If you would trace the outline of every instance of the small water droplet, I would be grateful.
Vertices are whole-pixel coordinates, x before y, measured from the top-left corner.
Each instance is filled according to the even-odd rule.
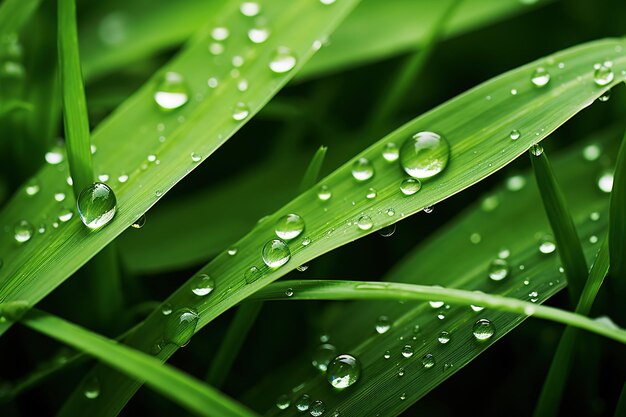
[[[290,404],[290,400],[288,396],[284,394],[278,397],[275,404],[278,409],[283,410],[289,408]]]
[[[542,155],[543,153],[543,147],[539,144],[535,144],[530,147],[530,153],[534,156],[538,157]]]
[[[404,368],[399,368],[398,371],[398,375],[399,377],[403,377],[405,375],[405,371]]]
[[[230,34],[229,30],[225,27],[214,27],[211,32],[211,36],[214,40],[218,41],[222,41],[226,40],[229,36]]]
[[[400,150],[400,158],[401,164],[406,173],[415,178],[422,179],[433,177],[441,172],[445,169],[449,158],[450,148],[446,138],[434,132],[423,131],[412,136],[405,141]]]
[[[390,351],[388,350],[384,352],[383,357],[383,358],[387,360],[390,359],[391,355]]]
[[[84,384],[84,396],[88,399],[95,399],[99,397],[101,388],[100,387],[100,383],[98,377],[90,377]]]
[[[365,181],[373,177],[374,173],[374,168],[370,161],[367,158],[361,157],[353,162],[352,167],[352,174],[354,178],[358,181]]]
[[[450,333],[446,331],[442,331],[439,335],[437,341],[441,344],[446,344],[450,341],[451,337],[450,338]]]
[[[277,220],[275,227],[275,232],[278,237],[284,240],[289,240],[293,239],[297,237],[304,231],[305,227],[305,223],[303,218],[297,214],[290,214],[283,216]]]
[[[532,84],[536,87],[540,88],[545,86],[549,83],[550,79],[551,78],[549,73],[546,69],[542,67],[538,67],[533,73],[531,79]]]
[[[49,151],[45,154],[45,159],[48,164],[52,165],[56,165],[61,163],[64,159],[64,153],[63,148],[59,146],[55,146]]]
[[[36,195],[39,191],[40,187],[39,183],[37,179],[33,178],[27,183],[25,187],[25,191],[28,196],[32,196]]]
[[[490,263],[488,271],[488,275],[491,280],[496,281],[501,281],[507,277],[510,271],[509,266],[507,261],[503,259],[495,259]]]
[[[332,193],[330,189],[327,185],[321,185],[318,191],[318,197],[321,201],[325,201],[329,200],[332,196]]]
[[[529,293],[528,296],[531,302],[536,302],[538,300],[539,294],[537,291],[533,291]]]
[[[402,393],[399,398],[400,398],[400,400],[404,401],[406,398],[406,393]]]
[[[510,94],[514,96],[517,95],[518,91],[518,90],[514,88],[510,90]]]
[[[524,188],[526,184],[526,178],[521,175],[513,175],[515,176],[509,177],[506,181],[506,188],[510,191],[514,191],[512,192],[518,191]]]
[[[516,140],[520,138],[521,136],[521,134],[519,130],[512,130],[509,135],[510,139],[512,140]]]
[[[608,102],[611,96],[611,90],[608,90],[602,94],[598,99],[598,101],[603,102]]]
[[[319,417],[320,416],[324,413],[326,408],[324,403],[320,400],[316,400],[311,404],[309,412],[311,416],[315,417]]]
[[[235,106],[233,110],[232,117],[235,121],[239,121],[243,120],[249,116],[250,112],[249,108],[245,103],[241,102],[238,102]]]
[[[583,150],[582,155],[583,153],[583,158],[588,161],[595,161],[600,157],[601,153],[601,148],[596,144],[590,144],[592,145],[587,145]]]
[[[192,162],[196,163],[201,161],[202,160],[202,156],[194,152],[191,153],[191,158]]]
[[[539,251],[544,254],[549,254],[555,252],[556,248],[556,244],[554,242],[553,238],[550,236],[545,236],[540,243],[539,247]]]
[[[118,176],[118,182],[123,183],[127,182],[129,178],[129,176],[125,174],[122,174]]]
[[[495,326],[490,320],[486,319],[480,319],[475,322],[473,329],[473,334],[477,341],[485,341],[489,339],[494,335],[495,331]]]
[[[422,365],[425,369],[429,369],[433,367],[436,363],[435,358],[432,354],[428,353],[422,357]]]
[[[389,162],[393,162],[397,160],[399,156],[399,149],[395,143],[391,142],[390,142],[385,145],[385,146],[382,153],[384,159]]]
[[[609,193],[612,191],[614,179],[614,176],[612,172],[604,172],[599,178],[597,183],[598,187],[602,192]]]
[[[262,272],[255,266],[252,266],[246,270],[244,274],[244,279],[246,283],[250,284],[254,282],[262,276]]]
[[[479,244],[482,240],[482,236],[479,233],[475,232],[471,234],[469,238],[471,243],[475,244]]]
[[[311,239],[307,237],[305,237],[304,239],[303,237],[302,243],[301,241],[302,246],[307,246],[311,243]]]
[[[417,179],[413,178],[409,178],[403,180],[400,187],[401,191],[404,195],[409,196],[414,194],[418,192],[421,188],[421,182]]]
[[[602,87],[607,85],[611,83],[614,79],[614,74],[610,66],[608,66],[604,63],[596,66],[593,76],[595,84]]]
[[[384,237],[389,237],[393,235],[395,233],[396,229],[396,225],[395,223],[381,229],[378,231],[379,235],[383,236]]]
[[[25,220],[21,220],[15,225],[14,230],[14,238],[16,242],[20,243],[24,243],[30,240],[34,232],[34,228],[29,222]]]
[[[363,215],[359,217],[357,221],[357,225],[359,229],[365,231],[370,230],[373,226],[373,222],[371,218],[367,215]]]
[[[227,251],[228,255],[232,256],[236,255],[238,251],[237,248],[233,247],[230,247]]]
[[[261,44],[265,42],[269,37],[270,33],[268,29],[263,27],[257,27],[249,29],[248,33],[248,37],[253,43],[257,44]]]
[[[196,311],[190,308],[181,308],[170,314],[165,324],[164,333],[164,340],[168,343],[172,343],[180,347],[187,345],[194,334],[198,320],[198,315]]]
[[[273,239],[265,244],[262,250],[262,257],[265,264],[271,268],[276,268],[280,267],[285,264],[290,260],[291,254],[289,248],[285,242],[281,240],[277,239]]]
[[[271,71],[278,74],[285,73],[291,70],[295,67],[297,63],[297,59],[294,53],[287,47],[282,46],[277,48],[269,64]]]
[[[354,356],[347,354],[343,354],[338,356],[329,363],[327,369],[327,380],[335,389],[342,390],[352,385],[357,382],[360,376],[361,369],[359,361]]]
[[[79,195],[77,202],[78,213],[84,225],[91,229],[97,229],[102,227],[110,222],[116,213],[116,198],[111,188],[107,184],[97,182],[83,189]]]
[[[375,326],[375,329],[377,333],[382,334],[386,333],[391,327],[391,323],[388,317],[384,315],[380,315],[378,319]]]
[[[64,223],[70,220],[73,216],[73,212],[70,208],[64,207],[59,211],[58,217],[59,221],[60,221]]]
[[[206,274],[201,274],[196,276],[193,281],[191,285],[192,291],[195,295],[200,296],[205,296],[211,293],[215,288],[215,282],[213,278]]]
[[[64,201],[66,197],[64,193],[60,192],[56,193],[55,192],[54,197],[55,201],[60,202]]]
[[[244,2],[240,5],[240,12],[245,16],[249,17],[253,17],[258,15],[261,9],[259,4],[255,2],[248,1]]]
[[[295,405],[298,411],[303,412],[308,410],[311,404],[311,399],[309,395],[307,394],[303,394],[296,400]]]
[[[386,214],[390,217],[394,216],[395,214],[395,210],[393,208],[389,208],[388,210],[387,208]]]
[[[409,358],[413,356],[414,352],[414,350],[412,346],[410,345],[406,345],[402,348],[401,352],[402,356],[406,358]]]
[[[179,108],[186,104],[189,98],[187,85],[182,75],[172,71],[167,71],[158,83],[154,95],[154,100],[161,109],[166,110],[171,110]]]
[[[373,188],[369,188],[367,193],[366,195],[366,199],[371,200],[376,198],[377,196],[377,191]]]
[[[167,303],[165,303],[162,305],[161,312],[164,316],[167,316],[171,314],[173,310],[171,304]]]

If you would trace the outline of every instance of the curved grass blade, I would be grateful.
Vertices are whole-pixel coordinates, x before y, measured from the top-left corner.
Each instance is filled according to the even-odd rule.
[[[611,195],[610,208],[609,242],[611,266],[611,273],[620,297],[626,296],[626,260],[624,255],[626,252],[626,134],[623,139],[618,153]]]
[[[316,184],[319,178],[319,174],[321,170],[322,165],[325,159],[327,150],[328,148],[325,146],[321,146],[316,152],[311,160],[303,177],[300,186],[299,191],[303,192],[312,187]]]
[[[543,204],[556,240],[557,250],[568,280],[568,288],[571,305],[575,304],[579,298],[588,276],[588,269],[581,244],[572,218],[569,212],[565,198],[557,182],[546,154],[541,150],[540,155],[535,155],[541,148],[537,148],[529,153]]]
[[[543,384],[542,390],[535,409],[534,417],[547,417],[557,415],[561,400],[573,361],[575,347],[581,336],[576,329],[567,327],[562,335],[556,350],[549,370]],[[588,315],[609,268],[609,250],[608,241],[605,240],[593,265],[575,310],[577,314]]]
[[[216,286],[209,297],[200,300],[192,292],[193,278],[168,298],[167,302],[175,308],[192,307],[199,312],[198,330],[225,311],[298,266],[337,247],[362,237],[461,191],[500,169],[523,153],[533,144],[542,139],[583,108],[589,105],[615,83],[622,82],[621,70],[626,66],[626,56],[622,56],[624,40],[602,40],[571,48],[504,74],[469,91],[406,124],[370,147],[320,182],[330,188],[334,197],[321,202],[315,188],[304,193],[260,223],[236,244],[237,257],[222,253],[199,271],[215,278]],[[398,188],[404,177],[397,163],[390,163],[382,158],[382,151],[389,142],[401,143],[415,132],[425,129],[443,133],[450,144],[451,161],[445,171],[425,184],[419,192],[409,197],[402,194]],[[306,229],[302,236],[289,242],[290,258],[282,267],[272,269],[264,265],[261,255],[262,246],[275,237],[274,225],[278,218],[288,213],[297,213],[305,219]],[[124,377],[96,367],[92,372],[107,376],[106,387],[112,395],[104,400],[113,408],[123,406],[140,385]],[[146,351],[160,337],[164,318],[156,310],[127,342],[132,346]],[[608,59],[613,60],[614,81],[601,87],[593,83],[593,64]],[[371,160],[376,173],[367,183],[355,183],[351,173],[353,162],[361,158]],[[90,415],[112,415],[99,412],[100,401],[87,403],[75,391],[64,409],[65,415],[71,415],[76,409],[89,410]],[[554,73],[549,89],[536,89],[529,80],[537,66],[546,66]],[[354,222],[365,214],[369,215],[374,225],[367,231],[362,231]],[[545,292],[538,299],[549,296],[565,285],[560,280],[558,285],[537,289]],[[517,139],[512,141],[508,135],[514,128],[524,133]],[[378,191],[375,199],[365,198],[371,186]],[[542,262],[539,269],[555,268],[554,262]],[[159,359],[166,360],[174,351],[159,352]],[[520,321],[510,320],[504,328],[511,329]],[[554,67],[559,62],[567,63],[560,71]],[[310,239],[310,244],[302,245],[303,239]],[[423,395],[424,390],[410,396]],[[510,94],[513,87],[517,94]]]
[[[33,310],[25,315],[21,322],[26,326],[59,341],[91,355],[113,367],[135,377],[146,381],[147,385],[186,408],[195,414],[210,417],[222,416],[245,417],[254,416],[254,414],[198,380],[170,366],[161,364],[158,360],[73,324],[43,311]]]
[[[424,301],[435,300],[468,306],[475,305],[499,311],[513,313],[524,316],[540,318],[553,321],[587,331],[610,338],[626,345],[626,330],[610,326],[577,313],[524,301],[513,298],[458,289],[390,282],[368,281],[314,280],[302,281],[283,281],[269,285],[253,295],[250,299],[263,301],[278,300],[390,300],[420,300]]]
[[[230,137],[276,93],[315,52],[313,41],[330,33],[355,4],[356,0],[348,0],[329,7],[317,2],[294,2],[287,5],[268,3],[263,11],[273,35],[263,44],[254,44],[248,39],[246,28],[252,23],[239,12],[239,4],[230,2],[212,16],[206,30],[202,31],[187,48],[95,130],[92,140],[98,151],[93,155],[97,175],[106,175],[117,197],[117,215],[110,224],[95,233],[86,230],[76,216],[64,223],[50,217],[65,207],[74,207],[74,200],[68,196],[63,203],[58,203],[52,196],[59,191],[65,191],[67,172],[64,164],[46,166],[36,175],[42,191],[30,197],[21,189],[0,214],[1,233],[0,249],[5,263],[0,272],[0,301],[26,300],[32,305],[49,293],[143,214],[182,178],[199,165],[195,160],[198,156],[205,159]],[[184,76],[188,102],[180,108],[169,111],[159,108],[153,97],[167,71],[176,71]],[[210,32],[217,24],[237,27],[223,43],[224,52],[242,57],[244,61],[233,79],[231,62],[222,56],[207,54],[207,46],[214,42]],[[296,58],[293,70],[277,73],[268,68],[278,49],[287,44]],[[29,241],[19,245],[13,237],[14,226],[25,219],[34,227],[44,224],[45,233],[33,235]],[[246,117],[242,120],[233,120],[233,113],[239,102],[247,104]],[[210,74],[221,81],[214,90],[206,84]],[[243,93],[236,87],[242,77],[248,80],[249,88]],[[0,334],[10,326],[6,323],[0,323]]]
[[[76,5],[75,0],[58,0],[58,45],[59,71],[61,83],[64,121],[68,159],[75,199],[77,199],[81,191],[93,183],[93,167],[90,142],[90,135],[87,108],[85,97],[79,53],[78,39],[76,23]]]

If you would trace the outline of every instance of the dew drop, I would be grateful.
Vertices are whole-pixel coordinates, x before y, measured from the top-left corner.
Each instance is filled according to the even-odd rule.
[[[234,247],[230,247],[227,251],[228,255],[233,256],[237,254],[238,250],[238,249]]]
[[[78,197],[77,204],[78,213],[84,225],[91,229],[97,229],[109,223],[116,213],[116,198],[111,188],[107,184],[97,182],[82,190]]]
[[[280,267],[285,264],[290,260],[291,254],[289,248],[285,242],[281,240],[277,239],[273,239],[265,244],[262,250],[262,257],[265,264],[271,268],[276,268]]]
[[[383,358],[387,360],[390,359],[391,355],[390,351],[388,350],[384,352],[383,357]]]
[[[612,191],[614,179],[614,176],[612,172],[605,172],[600,176],[598,180],[597,185],[600,190],[605,193],[609,193]]]
[[[293,239],[297,237],[304,231],[305,227],[305,223],[303,218],[297,214],[288,214],[278,219],[275,226],[275,232],[278,237],[284,240],[289,240]]]
[[[423,131],[412,136],[405,141],[400,150],[400,159],[402,167],[406,173],[415,178],[422,179],[433,177],[444,170],[449,159],[450,147],[445,137],[433,132]]]
[[[554,242],[552,237],[550,236],[545,236],[540,243],[539,247],[539,251],[544,254],[549,254],[555,252],[556,248],[556,244]]]
[[[521,136],[521,134],[519,130],[512,130],[509,135],[510,139],[512,140],[516,140],[520,138]]]
[[[201,161],[202,160],[202,156],[194,152],[191,153],[191,158],[192,162],[197,163]]]
[[[288,396],[284,394],[278,397],[275,404],[278,409],[283,410],[287,409],[290,405],[290,400]]]
[[[243,2],[240,6],[240,12],[245,16],[249,17],[253,17],[258,15],[261,9],[259,4],[255,2],[254,2],[246,1],[248,2]]]
[[[311,404],[311,399],[309,395],[307,394],[303,394],[296,400],[295,405],[298,411],[303,412],[308,410]]]
[[[129,178],[130,177],[126,174],[122,174],[118,176],[118,182],[123,183],[127,182]]]
[[[320,400],[316,400],[311,404],[309,412],[311,416],[315,417],[319,417],[320,416],[324,413],[326,408],[324,403]]]
[[[377,197],[377,193],[376,189],[373,188],[369,188],[367,193],[366,195],[366,199],[371,200],[376,198]]]
[[[259,27],[254,27],[256,28],[251,28],[248,32],[248,37],[253,43],[257,44],[261,44],[265,42],[269,37],[270,34],[268,29],[267,28]]]
[[[269,64],[269,67],[272,72],[280,74],[285,73],[293,69],[296,65],[297,59],[294,53],[287,47],[282,46],[277,48]]]
[[[248,116],[250,112],[249,108],[246,104],[242,102],[238,102],[235,106],[233,110],[232,117],[235,121],[239,121],[243,120]]]
[[[413,356],[414,352],[414,350],[412,346],[410,345],[406,345],[402,348],[401,352],[402,356],[406,358],[409,358]]]
[[[491,280],[496,281],[501,281],[507,277],[510,271],[509,266],[507,261],[503,259],[494,259],[490,264],[488,270],[488,275]]]
[[[383,236],[384,237],[389,237],[393,235],[395,233],[396,229],[396,225],[395,223],[381,229],[378,231],[379,235]]]
[[[477,341],[485,341],[489,339],[494,335],[495,331],[495,326],[490,320],[486,319],[480,319],[475,322],[473,329],[473,334]]]
[[[375,327],[376,332],[379,334],[383,334],[387,332],[391,327],[391,323],[388,317],[384,315],[381,315],[377,320]]]
[[[593,76],[595,84],[599,86],[605,86],[611,83],[614,79],[614,74],[610,66],[607,66],[605,62],[605,64],[596,65]]]
[[[391,142],[388,142],[383,149],[382,155],[385,160],[389,162],[393,162],[397,160],[399,156],[399,149],[395,143]]]
[[[63,208],[62,208],[58,215],[58,220],[64,223],[70,220],[73,216],[73,212],[70,208],[65,207]]]
[[[211,293],[215,288],[215,282],[213,278],[206,274],[200,274],[193,279],[192,286],[192,291],[195,295],[200,296],[205,296]]]
[[[536,87],[540,88],[545,86],[549,83],[550,79],[551,78],[549,73],[546,69],[542,67],[538,67],[533,73],[531,79],[532,84]]]
[[[211,32],[211,36],[214,40],[219,41],[223,41],[227,39],[229,37],[230,33],[228,29],[224,27],[214,27]]]
[[[373,222],[371,218],[367,215],[363,215],[359,217],[357,221],[357,225],[359,229],[365,231],[370,230],[373,226]]]
[[[65,195],[64,193],[60,192],[56,193],[55,192],[54,197],[55,201],[60,202],[64,201],[66,196]]]
[[[318,194],[317,192],[318,198],[322,201],[326,201],[328,200],[332,197],[332,193],[330,189],[327,185],[321,185],[318,190]]]
[[[167,343],[172,343],[180,347],[187,345],[194,334],[198,320],[198,315],[196,311],[190,308],[182,308],[175,311],[169,315],[164,327],[164,338]]]
[[[512,192],[518,191],[524,188],[526,184],[526,178],[521,175],[515,175],[511,177],[509,177],[506,181],[506,188],[510,191],[514,191]]]
[[[531,146],[529,152],[530,150],[531,155],[538,157],[542,155],[543,153],[543,147],[539,144],[535,144]]]
[[[341,390],[347,388],[357,382],[360,376],[361,369],[359,361],[354,356],[347,354],[343,354],[338,356],[329,363],[326,374],[328,382],[336,389]]]
[[[373,177],[374,173],[374,168],[370,161],[367,158],[361,157],[353,162],[352,167],[352,174],[354,178],[358,181],[365,181]]]
[[[99,397],[101,388],[100,387],[100,383],[98,377],[90,377],[84,384],[84,392],[83,390],[84,396],[88,399],[95,399]]]
[[[59,146],[54,146],[50,151],[45,154],[45,159],[48,164],[53,165],[57,165],[64,161],[64,154],[63,149]]]
[[[436,363],[435,358],[432,354],[428,353],[422,357],[422,365],[425,369],[429,369],[433,367]]]
[[[14,230],[14,238],[16,242],[20,243],[24,243],[30,240],[34,232],[34,228],[29,222],[25,220],[21,220],[15,225]]]
[[[322,373],[326,372],[329,363],[337,356],[337,352],[336,347],[331,344],[326,343],[317,347],[313,354],[311,364]]]
[[[26,184],[25,189],[25,191],[28,196],[33,196],[37,194],[40,190],[40,186],[38,181],[36,179],[32,179]]]
[[[165,73],[161,80],[158,83],[154,95],[154,100],[160,108],[167,111],[179,108],[188,102],[189,95],[187,86],[182,75],[175,72],[170,71]]]
[[[591,161],[589,162],[595,161],[600,157],[601,153],[601,148],[596,144],[590,144],[592,145],[587,145],[583,150],[583,158],[587,161]]]
[[[248,285],[254,282],[262,276],[262,273],[256,266],[252,266],[246,270],[244,274],[244,279]]]
[[[418,192],[421,188],[421,183],[418,179],[414,178],[409,178],[403,180],[400,186],[401,191],[404,195],[409,196],[414,194]]]
[[[450,333],[446,331],[442,331],[439,335],[437,341],[441,344],[446,344],[450,341],[451,337],[450,338]]]

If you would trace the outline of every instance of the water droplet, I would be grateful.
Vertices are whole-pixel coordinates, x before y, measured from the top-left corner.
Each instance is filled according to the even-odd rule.
[[[382,334],[386,333],[391,327],[391,322],[390,322],[388,317],[384,315],[381,315],[378,319],[376,323],[375,329],[377,333]]]
[[[303,394],[296,400],[295,405],[298,411],[303,412],[308,410],[310,406],[311,402],[311,397],[307,394]]]
[[[260,7],[259,3],[247,1],[249,2],[243,2],[240,6],[240,10],[243,15],[249,17],[253,17],[258,15],[260,11]]]
[[[486,319],[480,319],[475,322],[473,329],[473,334],[477,341],[485,341],[489,339],[494,335],[495,331],[495,326],[490,320]]]
[[[202,160],[202,156],[194,152],[191,153],[191,158],[192,162],[196,163],[201,161]]]
[[[518,91],[518,90],[514,88],[510,90],[510,94],[514,96],[517,95]]]
[[[118,182],[123,183],[127,182],[129,176],[125,174],[121,174],[118,178]]]
[[[534,303],[535,302],[538,300],[539,295],[537,291],[533,291],[529,293],[528,296],[530,299],[530,301]]]
[[[40,186],[38,180],[33,178],[27,183],[25,187],[25,191],[28,196],[32,196],[36,195],[39,191],[40,190]]]
[[[602,94],[598,99],[598,101],[603,102],[608,102],[611,96],[611,90],[608,90]]]
[[[142,214],[138,219],[131,224],[131,227],[138,229],[142,228],[145,224],[146,220],[146,218],[145,214]]]
[[[265,244],[262,250],[262,257],[265,264],[271,268],[277,268],[285,264],[290,260],[291,254],[288,245],[284,241],[277,239],[273,239]]]
[[[534,156],[538,157],[542,155],[543,153],[543,147],[539,144],[535,144],[530,147],[530,153]]]
[[[421,188],[421,182],[417,179],[413,178],[409,178],[403,180],[400,187],[401,191],[404,195],[409,196],[414,194],[418,192]]]
[[[195,310],[188,308],[182,308],[175,311],[169,315],[164,327],[164,340],[168,343],[172,343],[180,347],[187,345],[194,334],[198,320],[198,315]]]
[[[311,243],[311,239],[307,237],[303,238],[302,242],[302,246],[307,246]]]
[[[290,400],[288,396],[284,394],[279,396],[276,400],[276,407],[281,410],[283,410],[287,409],[290,405]]]
[[[297,271],[302,272],[306,271],[309,267],[307,264],[302,264],[304,265],[301,265],[297,267],[296,268]]]
[[[162,306],[161,311],[164,316],[167,316],[171,314],[173,310],[172,311],[172,306],[168,303],[164,303]]]
[[[100,394],[100,383],[97,377],[90,377],[84,384],[84,396],[88,399],[96,399]]]
[[[233,110],[232,117],[235,121],[240,121],[245,119],[250,113],[249,107],[244,103],[242,102],[238,102],[235,106]]]
[[[506,181],[506,188],[510,191],[514,191],[512,192],[518,191],[524,188],[526,184],[526,178],[521,175],[513,175],[515,176],[509,177]]]
[[[254,27],[256,28],[251,28],[248,32],[248,37],[253,43],[258,44],[264,43],[269,37],[270,34],[268,29],[263,27]]]
[[[109,223],[116,213],[116,198],[111,188],[107,184],[97,182],[81,191],[77,201],[77,207],[79,215],[84,225],[91,229],[97,229]]]
[[[400,400],[404,401],[406,398],[406,393],[402,393],[399,398],[400,398]]]
[[[248,81],[245,79],[241,79],[237,84],[237,88],[240,92],[244,92],[247,91],[249,84],[248,86]]]
[[[599,238],[595,235],[591,235],[589,238],[589,242],[592,244],[596,244],[599,240]]]
[[[488,275],[491,280],[496,281],[500,281],[504,279],[508,276],[509,272],[509,266],[507,261],[503,259],[495,259],[490,263],[488,271]]]
[[[238,250],[236,249],[238,248],[232,247],[227,250],[228,255],[232,256],[236,255]]]
[[[373,227],[373,223],[371,218],[367,215],[363,215],[359,217],[357,221],[357,225],[359,229],[365,231],[369,230]]]
[[[434,309],[440,308],[444,305],[444,301],[429,301],[430,306]]]
[[[475,305],[470,305],[470,308],[475,312],[479,312],[484,310],[484,307]]]
[[[367,158],[361,157],[353,162],[352,167],[352,174],[354,178],[358,181],[365,181],[373,177],[374,173],[374,168],[370,161]]]
[[[446,138],[434,132],[423,131],[418,133],[407,139],[400,149],[400,158],[401,164],[406,173],[415,178],[422,179],[433,177],[443,171],[447,164],[449,158],[450,148]]]
[[[277,220],[275,227],[275,232],[278,237],[284,240],[289,240],[293,239],[297,237],[303,232],[305,227],[305,223],[303,218],[297,214],[289,214],[284,216]]]
[[[171,110],[179,108],[187,103],[189,97],[187,86],[182,75],[175,72],[170,71],[165,73],[161,80],[158,82],[154,96],[154,100],[161,109],[166,110]]]
[[[297,59],[294,53],[287,47],[282,46],[278,47],[271,60],[269,66],[272,72],[277,73],[285,73],[293,69],[296,65]]]
[[[425,369],[429,369],[433,367],[436,363],[435,358],[432,354],[428,353],[422,357],[422,365]]]
[[[59,146],[54,146],[50,151],[45,154],[45,159],[48,164],[55,165],[60,164],[64,159],[64,153],[63,149]]]
[[[73,216],[73,212],[70,208],[65,207],[60,210],[60,211],[58,215],[59,222],[60,221],[64,223],[70,220]]]
[[[205,296],[211,293],[215,288],[215,282],[213,278],[206,274],[201,274],[195,277],[191,285],[192,291],[195,295],[200,296]]]
[[[395,214],[395,210],[393,208],[389,208],[388,210],[387,208],[386,214],[390,217],[394,216]]]
[[[233,66],[233,67],[237,68],[241,67],[244,63],[244,61],[243,57],[237,55],[233,57],[231,62]]]
[[[354,384],[359,379],[361,370],[359,361],[354,356],[347,354],[343,354],[338,356],[329,363],[327,369],[327,380],[335,389],[342,390]]]
[[[512,130],[509,135],[510,139],[512,140],[516,140],[520,138],[521,136],[521,134],[519,130]]]
[[[391,355],[390,351],[388,350],[384,352],[383,357],[383,358],[387,360],[390,359]]]
[[[545,86],[549,83],[550,79],[551,78],[549,73],[546,69],[542,67],[538,67],[533,73],[531,79],[532,84],[535,86],[540,88]]]
[[[383,150],[382,154],[384,159],[389,162],[393,162],[397,160],[399,156],[399,149],[395,143],[391,142],[386,144]]]
[[[398,375],[399,377],[403,377],[405,375],[405,371],[404,368],[399,368],[398,371]]]
[[[406,345],[402,348],[401,352],[402,356],[406,358],[412,357],[414,353],[414,350],[412,346],[410,345]]]
[[[209,50],[212,55],[221,55],[224,51],[224,47],[221,43],[215,42],[214,42],[209,45]]]
[[[599,220],[600,218],[600,213],[598,212],[591,212],[589,218],[590,216],[590,220],[595,221]]]
[[[447,344],[450,340],[450,336],[449,332],[445,331],[442,331],[438,337],[438,342],[442,344]]]
[[[55,201],[60,202],[64,201],[66,196],[65,195],[64,193],[60,192],[59,193],[55,193],[54,196]]]
[[[366,195],[366,199],[371,200],[371,199],[375,199],[377,196],[377,191],[373,188],[369,188],[367,193]]]
[[[246,283],[250,284],[254,282],[262,276],[262,272],[255,266],[252,266],[246,270],[244,274],[244,278],[246,282]]]
[[[389,237],[393,235],[395,233],[396,229],[396,224],[394,223],[379,230],[378,232],[381,236],[385,237]]]
[[[19,243],[23,243],[29,241],[32,236],[34,232],[34,228],[29,222],[25,220],[21,220],[15,225],[14,230],[14,239]]]
[[[614,79],[614,74],[610,66],[607,66],[605,62],[605,64],[596,65],[593,76],[595,84],[599,86],[605,86],[611,83]]]
[[[599,178],[597,183],[598,187],[602,192],[609,193],[612,191],[614,179],[614,176],[612,172],[605,172]]]
[[[600,157],[601,153],[601,148],[596,144],[590,144],[592,145],[587,145],[583,150],[583,158],[588,161],[594,161],[598,159]]]
[[[215,27],[211,32],[211,36],[214,40],[219,41],[223,41],[225,40],[229,37],[230,33],[228,29],[224,27]]]
[[[335,3],[336,0],[320,0],[321,3],[325,5],[331,5],[331,4]]]
[[[326,408],[324,403],[320,400],[316,400],[311,404],[310,411],[309,411],[311,416],[315,417],[319,417],[320,416],[324,413]]]
[[[544,254],[549,254],[555,252],[556,248],[556,246],[551,236],[545,236],[542,240],[539,247],[539,251]]]
[[[207,81],[207,83],[208,87],[212,88],[216,88],[219,84],[219,83],[218,79],[214,77],[210,77]]]
[[[330,199],[332,197],[332,193],[327,185],[321,185],[318,191],[318,198],[322,201],[326,201]]]

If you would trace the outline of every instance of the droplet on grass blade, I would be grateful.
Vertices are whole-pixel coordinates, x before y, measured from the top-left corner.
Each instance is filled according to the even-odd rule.
[[[112,220],[116,212],[116,198],[112,189],[107,184],[96,182],[82,190],[77,200],[77,207],[78,213],[84,225],[91,229],[97,229],[103,227]]]

